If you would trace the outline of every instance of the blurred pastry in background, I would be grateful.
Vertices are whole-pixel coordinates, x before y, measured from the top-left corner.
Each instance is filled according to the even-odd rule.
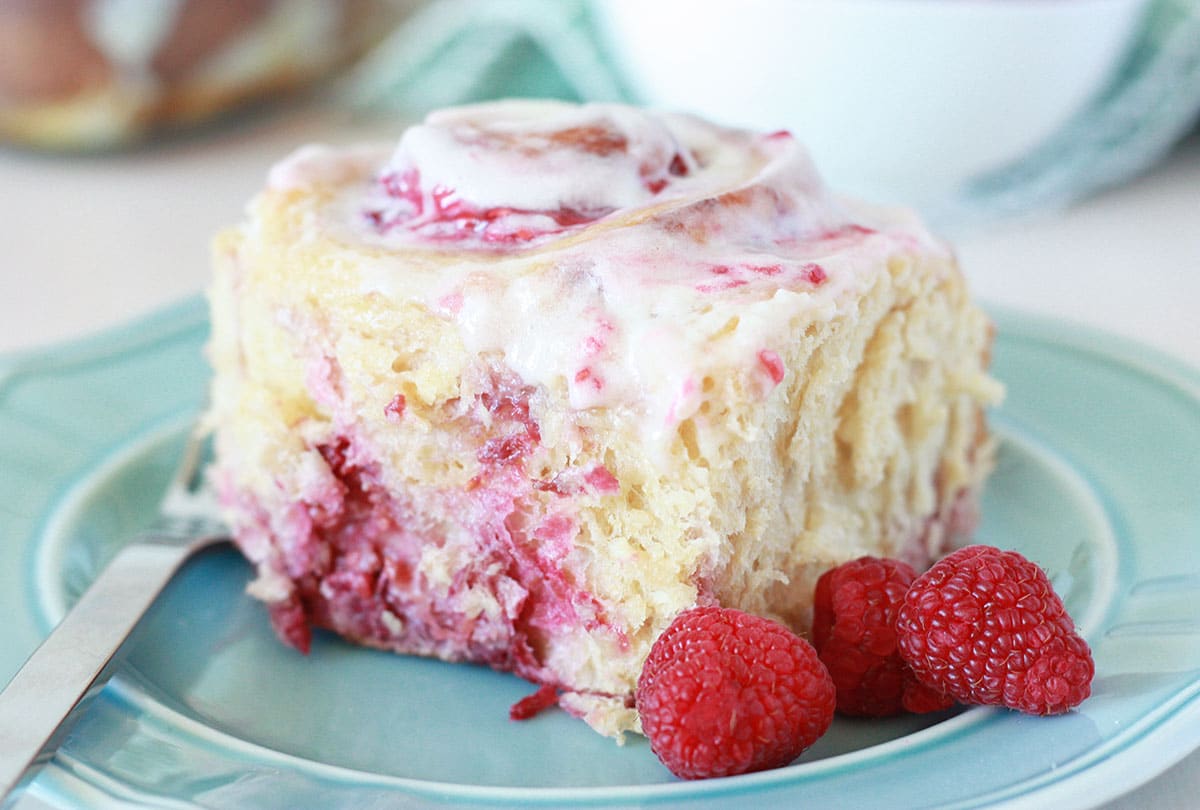
[[[409,4],[373,0],[163,0],[0,0],[0,138],[28,145],[54,149],[98,149],[127,144],[158,131],[202,122],[245,104],[304,88],[350,61],[389,31]]]

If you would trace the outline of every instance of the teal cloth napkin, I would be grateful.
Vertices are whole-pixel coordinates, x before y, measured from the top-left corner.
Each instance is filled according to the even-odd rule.
[[[986,219],[1064,205],[1096,191],[1122,183],[1157,162],[1195,126],[1200,108],[1200,0],[1157,0],[1150,7],[1137,38],[1105,90],[1055,134],[1020,161],[970,181],[957,198],[945,205],[958,209],[958,218]]]
[[[632,101],[632,96],[602,45],[587,2],[583,0],[436,0],[422,7],[360,64],[350,79],[347,98],[360,109],[390,111],[414,117],[437,107],[505,97],[557,98],[578,101]]]

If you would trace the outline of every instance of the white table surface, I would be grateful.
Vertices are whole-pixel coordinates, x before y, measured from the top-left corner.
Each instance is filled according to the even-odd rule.
[[[309,108],[243,121],[241,125],[118,155],[66,158],[0,150],[0,353],[39,346],[112,326],[203,289],[209,275],[207,243],[217,229],[238,219],[247,198],[260,187],[269,164],[297,144],[312,140],[345,142],[365,137],[394,139],[399,129],[350,121],[330,111]],[[1150,174],[1064,211],[959,235],[956,241],[967,275],[981,300],[1019,307],[1094,325],[1162,349],[1200,368],[1200,137],[1193,137]],[[1189,810],[1200,805],[1200,752],[1196,752],[1131,794],[1107,806],[1115,810]]]

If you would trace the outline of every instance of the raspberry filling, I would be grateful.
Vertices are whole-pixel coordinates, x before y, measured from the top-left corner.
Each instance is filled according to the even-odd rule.
[[[646,204],[695,171],[697,161],[665,126],[647,117],[630,115],[609,105],[564,108],[549,119],[528,120],[510,106],[500,115],[488,104],[465,111],[443,111],[407,131],[395,155],[376,181],[378,190],[362,213],[370,226],[382,234],[401,231],[433,243],[478,243],[484,246],[511,246],[572,230],[619,210]]]
[[[437,184],[427,191],[422,189],[420,172],[414,168],[402,173],[389,172],[380,177],[379,182],[387,196],[399,204],[392,206],[373,207],[365,210],[365,216],[371,225],[381,233],[402,227],[432,242],[453,242],[474,239],[491,244],[506,245],[531,241],[539,236],[561,233],[580,225],[584,225],[611,213],[612,208],[583,211],[566,208],[536,211],[504,206],[482,208],[460,198],[455,189]]]
[[[558,681],[543,658],[547,640],[569,627],[610,634],[619,645],[624,639],[608,620],[604,606],[566,571],[562,561],[573,551],[577,527],[569,498],[578,493],[612,492],[620,486],[608,470],[595,466],[578,471],[581,486],[553,488],[551,501],[536,496],[551,489],[529,475],[527,458],[540,444],[540,428],[530,412],[531,389],[500,378],[472,404],[467,432],[477,436],[479,471],[464,487],[453,489],[388,489],[367,445],[351,435],[337,435],[316,447],[329,477],[277,518],[229,490],[223,494],[256,524],[246,537],[268,538],[279,574],[291,583],[288,592],[270,603],[272,625],[283,641],[307,652],[313,627],[327,628],[370,646],[455,660],[471,660],[513,672],[537,683],[555,685]],[[419,501],[422,513],[440,512],[444,521],[413,520]],[[263,558],[262,547],[243,543],[251,557]]]

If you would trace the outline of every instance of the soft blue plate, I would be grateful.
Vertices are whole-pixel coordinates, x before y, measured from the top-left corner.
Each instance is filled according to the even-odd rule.
[[[264,612],[241,593],[249,569],[233,551],[209,552],[186,567],[134,635],[116,679],[86,708],[59,753],[26,790],[30,802],[65,807],[125,806],[254,808],[405,806],[629,806],[729,808],[763,804],[824,807],[971,807],[1005,804],[1060,808],[1094,806],[1154,776],[1200,742],[1200,373],[1114,337],[1001,311],[994,367],[1010,394],[992,421],[1002,440],[998,469],[987,490],[980,541],[1019,549],[1048,569],[1095,651],[1098,669],[1093,698],[1069,715],[1046,720],[986,709],[882,722],[837,720],[831,732],[791,767],[749,776],[695,783],[673,781],[640,738],[620,748],[558,711],[518,724],[507,720],[507,707],[532,689],[521,680],[484,669],[388,655],[320,636],[306,659],[272,638]],[[207,331],[202,301],[193,300],[130,326],[80,343],[0,361],[0,678],[5,683],[117,545],[148,522],[181,442],[203,399],[207,371],[200,351]]]

